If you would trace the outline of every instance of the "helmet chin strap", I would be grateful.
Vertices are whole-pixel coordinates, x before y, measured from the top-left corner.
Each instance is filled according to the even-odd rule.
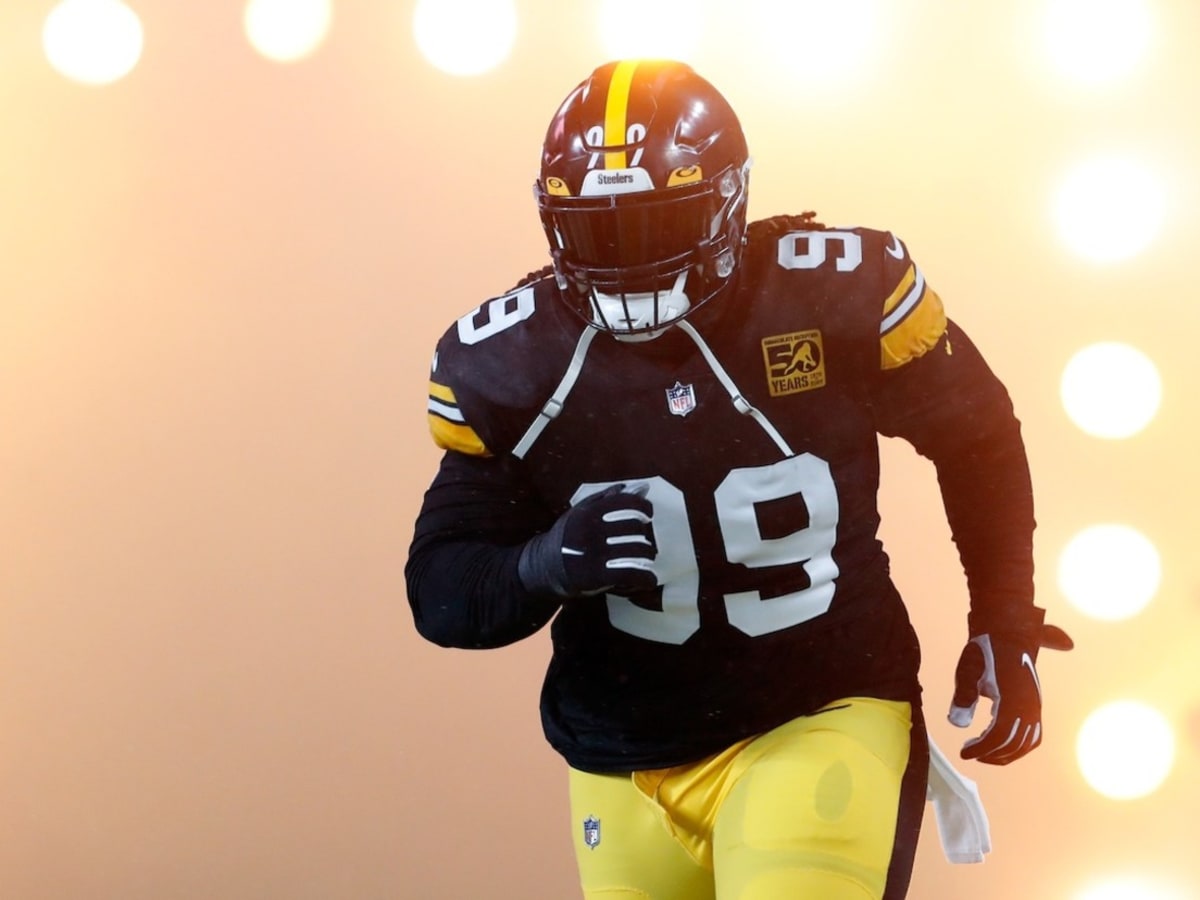
[[[594,289],[592,293],[593,321],[608,330],[619,340],[629,342],[640,342],[652,340],[662,334],[672,322],[687,313],[692,303],[684,290],[690,267],[680,271],[670,291],[607,294]]]

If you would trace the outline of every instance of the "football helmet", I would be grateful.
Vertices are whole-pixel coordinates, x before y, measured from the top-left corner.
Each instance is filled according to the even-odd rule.
[[[740,122],[723,95],[685,64],[672,61],[623,60],[600,66],[567,96],[552,119],[544,141],[540,172],[534,191],[562,297],[591,325],[632,340],[649,339],[717,294],[727,284],[740,259],[746,225],[747,180],[750,162]]]

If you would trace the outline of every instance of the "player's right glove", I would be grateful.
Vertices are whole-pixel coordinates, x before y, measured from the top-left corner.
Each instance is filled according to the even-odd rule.
[[[653,510],[644,484],[631,488],[624,484],[617,484],[584,498],[561,515],[550,530],[531,539],[524,547],[519,558],[518,574],[525,587],[532,592],[550,593],[563,597],[595,594],[608,591],[626,593],[652,589],[658,583],[651,566],[657,552],[651,520]]]

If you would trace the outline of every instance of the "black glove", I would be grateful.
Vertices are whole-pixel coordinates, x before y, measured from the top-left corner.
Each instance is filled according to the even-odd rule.
[[[653,589],[658,583],[651,566],[657,552],[651,523],[652,505],[646,497],[647,488],[644,484],[633,488],[618,484],[584,498],[561,515],[550,530],[531,539],[524,547],[519,558],[518,575],[528,591],[543,593],[549,592],[563,597],[593,594],[609,591],[624,593]]]
[[[1062,629],[1039,622],[1042,611],[1038,609],[1039,621],[1032,628],[979,634],[971,639],[962,652],[956,668],[956,688],[949,713],[949,722],[963,729],[971,724],[980,695],[991,700],[991,720],[984,733],[965,742],[961,751],[962,758],[998,765],[1005,765],[1020,758],[1040,744],[1042,699],[1041,688],[1035,665],[1039,649],[1071,650],[1074,642]]]

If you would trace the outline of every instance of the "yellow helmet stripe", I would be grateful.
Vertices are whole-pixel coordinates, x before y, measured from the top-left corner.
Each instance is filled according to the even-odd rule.
[[[605,146],[622,146],[627,143],[628,111],[630,94],[634,72],[638,65],[637,61],[622,61],[615,66],[607,95],[605,115]],[[627,168],[627,155],[624,149],[605,153],[605,169]]]

